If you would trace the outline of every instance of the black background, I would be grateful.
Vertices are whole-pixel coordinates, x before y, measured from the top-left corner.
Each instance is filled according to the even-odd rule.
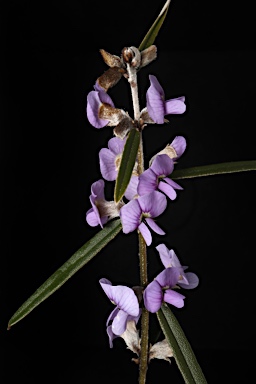
[[[1,74],[1,276],[0,343],[4,358],[1,384],[18,382],[22,384],[61,383],[73,384],[95,382],[102,379],[116,383],[136,383],[138,375],[138,368],[131,360],[133,356],[120,338],[115,340],[113,349],[109,348],[105,327],[106,320],[113,307],[97,282],[103,276],[115,283],[131,286],[139,284],[136,234],[121,234],[58,290],[25,318],[7,331],[8,320],[25,300],[80,247],[100,229],[88,227],[84,215],[89,208],[90,185],[101,177],[98,160],[98,152],[112,136],[112,128],[94,129],[88,122],[86,115],[86,98],[95,81],[107,68],[99,53],[100,47],[118,56],[124,46],[138,46],[165,2],[129,1],[89,2],[74,0],[69,1],[10,1],[1,8],[3,67]],[[180,260],[199,276],[201,284],[195,289],[186,293],[185,308],[173,310],[192,346],[209,384],[220,383],[242,383],[253,373],[255,325],[254,250],[255,244],[255,171],[179,181],[184,188],[157,221],[166,232],[165,236],[153,235],[153,242],[148,251],[149,279],[162,269],[154,246],[162,242],[175,250]],[[171,4],[164,24],[155,42],[159,58],[139,73],[141,107],[145,107],[145,91],[149,85],[148,74],[155,74],[163,87],[167,98],[185,95],[187,108],[184,115],[170,116],[170,125],[147,127],[144,132],[145,163],[177,135],[183,135],[187,141],[187,148],[176,169],[208,164],[255,159],[255,116],[256,86],[255,23],[251,3],[213,2],[174,0]],[[160,382],[184,383],[173,359],[171,366],[165,361],[153,360],[148,369],[148,384]],[[133,113],[127,82],[123,79],[109,92],[116,106]],[[152,339],[158,324],[152,315]],[[111,199],[112,183],[106,189],[107,198]]]

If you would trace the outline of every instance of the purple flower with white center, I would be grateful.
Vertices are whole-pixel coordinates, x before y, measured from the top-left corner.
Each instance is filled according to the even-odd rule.
[[[122,335],[126,330],[127,322],[134,319],[136,325],[140,317],[141,313],[137,297],[132,289],[126,286],[119,285],[113,286],[111,282],[107,278],[103,278],[99,280],[100,284],[104,291],[107,296],[116,306],[109,316],[106,323],[107,327],[107,332],[109,337],[110,347],[113,348],[113,340],[114,338]]]
[[[91,194],[89,198],[92,206],[86,213],[86,220],[89,225],[93,227],[99,225],[103,228],[103,225],[109,220],[115,217],[119,216],[119,210],[117,206],[114,201],[106,201],[104,191],[105,184],[104,180],[100,179],[92,184],[91,189]]]
[[[87,117],[92,126],[96,128],[101,128],[109,124],[109,120],[100,118],[99,116],[100,108],[104,107],[104,104],[107,104],[113,108],[115,108],[114,104],[112,100],[108,94],[96,83],[94,87],[95,90],[90,92],[89,93],[87,97]]]
[[[179,277],[177,284],[183,288],[188,289],[192,289],[198,286],[199,282],[199,278],[198,277],[195,273],[189,272],[183,272],[189,267],[185,266],[181,266],[180,262],[178,258],[173,249],[168,249],[165,244],[159,244],[156,248],[159,253],[160,258],[165,268],[175,267],[182,268],[182,271]]]
[[[185,112],[186,108],[185,101],[185,97],[183,96],[176,98],[170,99],[165,101],[165,94],[163,89],[157,79],[154,75],[149,75],[150,85],[148,89],[146,94],[147,106],[147,110],[150,117],[155,123],[159,124],[163,124],[165,121],[164,116],[171,114],[181,114]]]
[[[168,177],[167,176],[172,173],[174,167],[174,163],[172,159],[166,154],[162,154],[155,157],[150,167],[142,173],[139,177],[138,190],[138,195],[142,196],[153,191],[158,189],[164,193],[172,200],[176,199],[177,194],[175,189],[182,190],[183,188],[178,184]]]
[[[135,199],[131,200],[120,209],[120,218],[122,223],[123,231],[126,234],[138,229],[142,235],[145,241],[148,246],[152,243],[152,237],[150,232],[148,228],[144,222],[145,221],[152,230],[158,234],[163,235],[166,233],[157,225],[153,219],[163,213],[167,205],[167,201],[166,197],[162,193],[157,191],[153,191],[153,192],[146,194]]]
[[[163,302],[168,303],[178,308],[182,308],[184,306],[184,302],[185,296],[184,296],[171,288],[175,288],[179,280],[179,277],[182,271],[182,268],[176,267],[167,268],[160,273],[145,289],[143,295],[144,300],[144,304],[146,308],[149,312],[154,313],[160,309]]]

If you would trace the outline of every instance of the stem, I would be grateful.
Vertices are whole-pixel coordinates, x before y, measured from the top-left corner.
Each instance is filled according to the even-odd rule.
[[[146,384],[146,377],[148,366],[148,343],[149,321],[149,314],[145,307],[143,308],[141,318],[141,348],[140,352],[139,375],[139,384]],[[145,287],[148,281],[147,276],[147,251],[146,244],[141,234],[142,233],[138,233],[139,247],[140,271],[140,282],[141,286]]]
[[[146,377],[148,366],[148,360],[149,338],[148,334],[149,332],[149,314],[147,310],[143,307],[142,311],[141,320],[141,345],[139,365],[139,384],[146,384]],[[147,249],[145,241],[143,237],[140,232],[138,232],[139,254],[140,278],[140,285],[144,288],[146,287],[148,282],[147,265]],[[134,120],[138,122],[140,115],[140,111],[138,94],[137,77],[137,73],[136,69],[127,65],[128,76],[130,85],[133,103],[134,113]],[[138,173],[141,174],[144,170],[144,158],[143,147],[142,132],[140,132],[140,141],[137,158],[138,164]]]

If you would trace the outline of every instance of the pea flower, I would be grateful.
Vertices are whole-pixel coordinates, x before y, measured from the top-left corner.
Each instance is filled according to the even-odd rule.
[[[87,117],[92,126],[98,129],[102,128],[106,126],[114,126],[116,127],[114,131],[115,135],[123,138],[132,127],[133,129],[133,124],[132,120],[125,111],[121,109],[115,108],[114,104],[111,98],[97,82],[94,86],[94,90],[89,92],[87,99]]]
[[[153,313],[157,312],[160,308],[163,302],[173,305],[178,308],[182,308],[184,306],[184,302],[185,296],[174,290],[171,288],[175,288],[179,280],[180,275],[182,272],[182,268],[176,267],[167,268],[157,275],[157,276],[152,282],[148,284],[143,293],[144,304],[146,308],[149,312]]]
[[[144,222],[145,221],[150,228],[155,232],[163,236],[165,233],[155,222],[153,219],[161,214],[165,209],[167,205],[167,201],[166,197],[162,193],[157,191],[152,192],[144,195],[129,201],[129,202],[121,207],[120,212],[120,218],[122,223],[123,231],[126,234],[138,229],[142,235],[147,245],[150,245],[152,241],[152,237],[150,232],[148,228]]]
[[[130,288],[126,286],[121,285],[113,286],[111,282],[107,278],[103,278],[99,280],[100,284],[104,291],[107,296],[116,306],[109,316],[106,323],[107,329],[107,333],[109,337],[110,347],[113,348],[113,339],[124,334],[127,329],[128,322],[133,321],[137,324],[141,314],[137,297],[134,291]]]
[[[92,206],[86,213],[86,220],[89,225],[93,227],[99,225],[103,228],[107,221],[111,219],[119,216],[119,212],[120,204],[118,205],[113,201],[106,201],[104,191],[105,184],[104,180],[100,179],[92,184],[91,189],[91,194],[89,198]]]
[[[162,154],[155,157],[150,167],[142,173],[139,177],[138,190],[138,195],[142,196],[153,191],[158,189],[164,193],[173,201],[177,196],[176,189],[180,190],[184,189],[182,187],[167,176],[172,173],[174,167],[174,163],[172,159],[166,154]]]
[[[175,267],[182,268],[183,271],[181,273],[178,280],[177,284],[183,288],[188,289],[192,289],[198,286],[199,282],[198,276],[194,273],[190,272],[183,272],[189,267],[185,266],[181,266],[180,262],[178,258],[173,249],[168,249],[165,244],[159,244],[156,248],[159,253],[160,258],[165,268]]]
[[[163,89],[157,79],[154,75],[149,75],[150,85],[146,93],[146,99],[147,111],[150,117],[155,123],[159,124],[163,124],[165,121],[164,116],[171,114],[181,114],[185,112],[186,108],[185,101],[185,97],[183,96],[176,98],[170,99],[165,101],[165,94]]]

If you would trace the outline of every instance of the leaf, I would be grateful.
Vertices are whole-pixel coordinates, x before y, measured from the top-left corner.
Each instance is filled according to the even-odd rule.
[[[139,47],[140,52],[141,51],[147,48],[153,44],[160,29],[166,16],[171,0],[167,0],[165,4],[157,18],[154,22],[149,30],[145,36]]]
[[[110,222],[91,239],[88,241],[80,248],[59,268],[28,298],[14,314],[9,321],[8,325],[8,329],[26,316],[37,306],[41,303],[58,289],[72,276],[90,260],[105,246],[119,233],[122,227],[120,219],[118,219]]]
[[[176,361],[178,367],[183,377],[186,384],[207,384],[207,382],[190,344],[176,318],[167,304],[162,304],[161,309],[157,312],[157,316],[160,325],[166,338],[170,345],[173,351],[173,355]]]
[[[114,199],[117,204],[122,198],[129,183],[132,173],[136,159],[139,145],[140,141],[140,133],[136,129],[132,129],[129,133],[124,148],[121,159],[121,161],[115,185],[114,195]]]
[[[256,160],[250,160],[248,161],[243,161],[229,162],[200,166],[188,168],[187,169],[175,170],[173,172],[170,176],[173,179],[179,179],[192,178],[206,176],[221,174],[248,171],[256,170]]]

